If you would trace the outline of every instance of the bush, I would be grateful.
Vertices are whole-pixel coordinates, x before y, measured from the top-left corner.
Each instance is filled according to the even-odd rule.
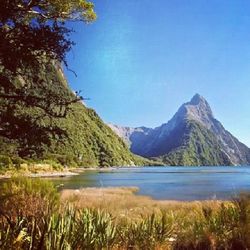
[[[68,155],[52,154],[47,154],[46,156],[45,154],[45,159],[50,160],[59,164],[62,166],[71,167],[77,167],[77,161],[74,156]]]
[[[19,217],[14,220],[9,225],[0,220],[0,248],[4,246],[4,249],[49,249],[91,249],[112,249],[115,243],[116,235],[116,228],[111,218],[110,214],[96,210],[86,209],[80,210],[76,210],[70,207],[69,207],[62,213],[55,212],[47,217],[43,216],[40,222],[37,218],[27,217]]]
[[[59,171],[63,169],[63,166],[59,163],[54,160],[44,160],[40,163],[45,164],[51,166],[53,170],[55,170]]]
[[[12,156],[11,159],[16,169],[19,169],[21,165],[22,164],[26,163],[26,161],[20,157],[16,156]]]
[[[127,249],[148,249],[148,250],[157,248],[157,246],[162,246],[167,247],[168,244],[171,237],[174,233],[175,229],[174,218],[173,214],[168,214],[163,212],[159,215],[152,214],[151,216],[144,218],[139,222],[137,222],[120,227],[121,245]],[[168,248],[163,248],[166,249]]]
[[[39,179],[35,179],[20,177],[16,177],[4,182],[1,186],[0,201],[0,212],[4,214],[8,217],[10,221],[14,220],[18,217],[33,217],[39,219],[46,215],[51,213],[57,209],[59,205],[59,195],[56,189],[51,182]]]
[[[6,169],[11,168],[13,167],[13,163],[10,157],[9,156],[1,155],[0,156],[0,170],[2,169]]]

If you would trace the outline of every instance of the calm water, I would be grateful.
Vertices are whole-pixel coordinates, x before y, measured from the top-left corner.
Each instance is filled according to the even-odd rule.
[[[155,199],[192,200],[217,199],[228,199],[242,192],[250,192],[250,167],[145,167],[143,168],[125,168],[113,170],[110,172],[88,171],[77,176],[63,178],[53,179],[53,181],[56,185],[63,184],[63,188],[77,189],[85,187],[99,187],[122,186],[137,186],[140,191],[136,194],[152,196]]]

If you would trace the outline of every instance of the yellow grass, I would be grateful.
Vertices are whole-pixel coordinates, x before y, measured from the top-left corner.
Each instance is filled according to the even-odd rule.
[[[63,190],[61,193],[61,198],[63,203],[68,202],[72,204],[78,208],[95,208],[102,209],[111,213],[117,218],[120,219],[124,218],[134,220],[145,216],[154,213],[158,213],[161,211],[166,211],[173,212],[174,214],[179,216],[179,218],[189,216],[196,217],[202,215],[202,209],[204,206],[212,208],[214,211],[220,207],[222,201],[193,201],[191,202],[154,200],[148,196],[135,195],[135,192],[139,189],[135,187],[108,187],[106,188],[85,188],[78,190]]]

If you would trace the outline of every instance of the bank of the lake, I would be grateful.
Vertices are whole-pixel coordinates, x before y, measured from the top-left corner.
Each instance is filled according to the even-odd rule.
[[[62,189],[74,189],[112,187],[129,187],[133,186],[138,188],[136,195],[148,196],[158,200],[178,200],[182,201],[203,200],[228,200],[242,193],[246,193],[250,192],[250,168],[247,166],[239,166],[193,167],[156,167],[121,167],[99,168],[79,168],[65,169],[62,171],[48,171],[22,172],[3,175],[2,178],[10,178],[12,174],[16,175],[21,174],[25,176],[34,178],[37,177],[50,179],[54,184]]]
[[[98,167],[86,168],[80,167],[78,168],[68,168],[60,170],[61,171],[53,170],[48,171],[41,169],[42,170],[36,169],[34,170],[36,171],[28,170],[14,170],[10,169],[5,171],[4,173],[0,174],[0,180],[3,179],[9,179],[16,176],[20,176],[34,178],[58,178],[75,176],[85,172],[86,171],[100,171],[104,172],[111,171],[117,168],[113,167],[108,167],[104,168]]]
[[[60,186],[64,189],[98,188],[105,187],[138,187],[137,195],[149,196],[158,200],[178,200],[182,201],[203,200],[219,200],[217,199],[227,200],[233,198],[241,193],[250,192],[250,167],[245,167],[219,166],[217,167],[155,167],[117,168],[106,170],[99,169],[90,171],[86,170],[78,175],[61,179],[62,178],[52,178],[55,185]]]

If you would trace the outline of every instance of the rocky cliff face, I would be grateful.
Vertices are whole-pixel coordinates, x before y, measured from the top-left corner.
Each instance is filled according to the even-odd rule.
[[[151,129],[143,127],[134,128],[128,127],[124,127],[112,124],[108,123],[110,124],[107,124],[115,133],[125,141],[127,145],[131,146],[131,138],[130,138],[132,134],[135,135],[136,133],[141,134],[139,133],[145,134],[149,134],[147,133],[153,129]]]
[[[250,149],[242,143],[225,129],[221,123],[215,119],[211,109],[204,97],[197,94],[190,101],[182,105],[170,121],[154,129],[142,127],[138,128],[126,128],[126,133],[122,132],[125,128],[117,126],[110,127],[121,137],[125,139],[129,143],[131,151],[139,155],[150,157],[155,157],[163,159],[166,164],[175,165],[242,165],[250,163]]]

